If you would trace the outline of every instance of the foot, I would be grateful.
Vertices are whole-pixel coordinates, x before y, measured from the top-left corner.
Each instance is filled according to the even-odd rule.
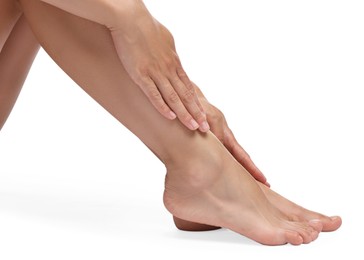
[[[271,203],[257,183],[244,168],[235,161],[220,143],[212,141],[208,151],[193,159],[185,160],[179,165],[167,166],[167,171],[164,198],[164,202],[167,209],[175,216],[182,219],[211,226],[227,228],[263,244],[272,245],[277,245],[289,243],[297,245],[315,240],[322,228],[322,224],[318,221],[303,221],[299,219],[294,219],[280,210]]]
[[[291,218],[298,219],[302,221],[320,220],[323,226],[322,231],[325,232],[329,232],[337,230],[341,226],[342,222],[341,217],[335,216],[329,217],[319,213],[312,211],[306,209],[290,201],[266,186],[260,183],[258,184],[270,202],[274,205],[281,211],[287,215],[291,216]]]
[[[292,202],[275,192],[271,189],[259,182],[257,182],[260,187],[270,202],[282,212],[288,216],[292,219],[297,219],[304,222],[308,222],[314,220],[319,220],[322,224],[322,232],[329,232],[337,230],[341,226],[342,222],[341,218],[337,216],[329,217],[319,213],[312,211],[306,209]],[[205,231],[219,229],[219,227],[190,222],[173,216],[174,222],[177,228],[181,230],[188,231]]]

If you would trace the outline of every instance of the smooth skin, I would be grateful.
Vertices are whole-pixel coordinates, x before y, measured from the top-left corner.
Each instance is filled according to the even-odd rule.
[[[72,15],[34,0],[21,1],[26,18],[37,38],[43,47],[65,72],[71,76],[84,90],[145,143],[161,160],[167,169],[164,198],[165,207],[176,217],[193,222],[228,228],[263,244],[274,245],[289,243],[296,245],[303,243],[309,243],[317,238],[318,234],[322,229],[335,230],[340,226],[342,220],[338,217],[330,218],[304,209],[290,202],[260,185],[234,158],[211,131],[204,133],[189,130],[176,120],[172,121],[166,119],[157,112],[142,91],[138,88],[121,63],[109,30],[103,26]],[[169,31],[165,30],[163,37],[170,37]]]
[[[105,27],[71,15],[60,10],[40,3],[37,1],[25,0],[21,2],[27,19],[36,35],[37,39],[59,65],[89,94],[135,134],[165,163],[167,170],[165,195],[164,199],[167,209],[176,216],[190,221],[229,228],[261,243],[271,245],[289,243],[295,244],[308,243],[315,239],[322,228],[330,226],[332,230],[337,229],[342,222],[338,217],[330,218],[303,209],[279,196],[274,196],[266,186],[260,186],[251,176],[231,155],[217,138],[210,131],[205,134],[189,131],[177,121],[166,120],[156,112],[141,90],[137,87],[124,68],[118,57],[110,32]],[[280,210],[273,202],[275,199],[280,205],[289,205]],[[67,50],[60,55],[59,49]]]
[[[164,34],[165,28],[149,13],[142,0],[84,0],[80,1],[68,0],[41,0],[44,2],[50,4],[77,16],[105,25],[111,33],[112,37],[117,53],[127,72],[136,85],[141,88],[155,108],[163,115],[167,118],[172,120],[177,117],[185,126],[191,130],[198,129],[203,132],[208,131],[210,127],[207,121],[205,112],[200,103],[194,87],[183,67],[177,54],[173,39]]]
[[[19,12],[13,12],[13,19],[9,22],[7,28],[2,24],[4,30],[0,31],[0,35],[5,39],[6,34],[10,34],[7,38],[3,45],[0,45],[1,48],[0,57],[0,130],[1,130],[13,107],[21,90],[23,84],[35,57],[39,49],[39,45],[28,25],[24,17],[20,17],[21,13],[18,9]],[[14,19],[16,24],[14,26],[13,24]],[[12,31],[8,33],[10,27]],[[1,4],[0,9],[3,10]]]
[[[14,28],[13,23],[22,13],[20,8],[15,1],[10,0],[6,2],[1,2],[2,6],[1,10],[17,10],[12,12],[12,19],[8,19],[8,27],[3,26],[4,30],[0,31],[1,35],[8,35],[11,28],[13,28],[10,37],[8,37],[4,46],[0,46],[2,50],[0,55],[0,129],[2,128],[11,111],[15,103],[34,58],[39,48],[39,45],[23,16],[17,22]],[[200,102],[206,112],[208,121],[211,126],[211,130],[241,165],[245,167],[254,178],[268,186],[270,185],[261,171],[256,166],[253,162],[250,157],[237,141],[229,127],[222,112],[210,103],[196,85],[193,83]],[[184,230],[209,230],[219,228],[217,227],[188,222],[174,217],[175,223],[178,228]],[[6,24],[5,20],[2,25]]]
[[[39,45],[28,25],[24,18],[16,20],[23,13],[15,0],[6,0],[0,3],[0,9],[4,10],[8,9],[17,11],[13,13],[12,19],[8,20],[8,26],[5,26],[7,21],[2,21],[3,29],[0,33],[0,35],[8,38],[6,44],[0,45],[0,76],[1,80],[0,85],[0,97],[2,102],[0,104],[0,129],[3,127],[9,115],[28,73],[34,59],[39,49]],[[211,126],[211,130],[216,136],[239,162],[259,181],[269,186],[266,178],[253,162],[248,154],[237,141],[234,135],[229,127],[223,114],[220,110],[211,104],[196,85],[192,82],[200,102],[206,112],[208,122]],[[17,26],[12,30],[11,37],[7,37],[10,32],[13,27],[13,21],[18,22]],[[9,3],[14,4],[11,8]],[[2,17],[6,17],[5,13]]]
[[[21,14],[20,6],[13,0],[1,0],[0,5],[0,47],[2,47],[10,34],[13,28]]]

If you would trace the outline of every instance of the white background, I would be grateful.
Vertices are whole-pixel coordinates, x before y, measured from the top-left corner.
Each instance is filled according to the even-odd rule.
[[[321,234],[318,240],[309,245],[266,247],[226,230],[203,233],[187,233],[176,230],[169,214],[164,208],[162,202],[164,167],[143,144],[85,94],[41,50],[13,112],[0,135],[0,259],[139,259],[146,257],[164,259],[246,259],[251,257],[255,259],[316,259],[320,257],[342,259],[350,254],[357,259],[364,256],[362,247],[364,193],[362,185],[364,146],[363,103],[364,36],[363,1],[275,1],[147,0],[147,4],[153,14],[173,32],[183,64],[190,76],[203,90],[209,99],[224,112],[236,136],[267,176],[274,189],[291,199],[311,209],[343,217],[343,226],[338,232]]]

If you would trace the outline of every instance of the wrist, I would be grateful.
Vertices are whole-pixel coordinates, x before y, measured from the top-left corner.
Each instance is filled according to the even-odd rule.
[[[119,31],[123,33],[126,33],[134,30],[136,26],[138,26],[143,20],[152,19],[151,15],[144,4],[142,0],[114,0],[109,2],[109,7],[108,5],[110,15],[109,20],[106,25],[111,31]]]

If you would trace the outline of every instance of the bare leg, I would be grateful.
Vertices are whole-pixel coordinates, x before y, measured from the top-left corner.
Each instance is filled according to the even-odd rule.
[[[1,0],[0,5],[0,51],[1,51],[4,44],[12,30],[14,26],[21,14],[21,11],[18,4],[13,0]]]
[[[21,1],[26,16],[40,43],[56,62],[91,96],[142,140],[166,165],[167,170],[164,200],[167,209],[176,216],[190,221],[228,228],[264,244],[274,245],[288,243],[297,244],[308,243],[315,239],[323,226],[319,223],[311,223],[292,220],[270,203],[256,182],[245,169],[238,164],[211,132],[204,134],[189,131],[177,121],[168,121],[156,112],[138,87],[134,85],[126,73],[118,58],[109,33],[104,27],[79,18],[37,1],[29,0]]]
[[[0,130],[1,130],[13,107],[21,90],[23,84],[38,50],[39,46],[24,17],[20,17],[11,32],[2,49],[0,56]]]

